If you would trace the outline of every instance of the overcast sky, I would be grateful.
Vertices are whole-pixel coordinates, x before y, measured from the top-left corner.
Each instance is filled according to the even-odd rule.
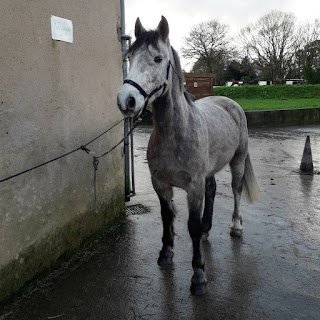
[[[258,0],[179,0],[125,0],[126,20],[126,33],[134,36],[134,26],[136,18],[139,17],[143,25],[146,29],[152,29],[156,28],[162,15],[166,17],[169,23],[171,44],[179,53],[183,42],[183,38],[188,35],[191,27],[198,23],[214,19],[218,19],[222,23],[229,25],[231,35],[236,35],[240,29],[250,23],[255,21],[272,10],[276,10],[295,14],[299,22],[309,21],[313,23],[315,19],[320,19],[320,0],[268,0],[264,1]],[[180,56],[183,66],[187,71],[192,66]]]

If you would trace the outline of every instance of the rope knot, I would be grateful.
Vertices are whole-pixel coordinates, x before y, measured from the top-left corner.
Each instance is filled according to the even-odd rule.
[[[95,171],[97,171],[98,170],[99,160],[96,156],[93,156],[93,166]]]
[[[91,152],[90,151],[85,145],[81,145],[80,149],[86,152],[87,153]]]

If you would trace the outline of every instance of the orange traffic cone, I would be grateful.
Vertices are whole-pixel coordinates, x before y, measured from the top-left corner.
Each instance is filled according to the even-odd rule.
[[[308,134],[307,136],[304,149],[302,158],[300,166],[300,170],[306,172],[313,172],[313,166],[312,153],[311,148],[310,137]]]

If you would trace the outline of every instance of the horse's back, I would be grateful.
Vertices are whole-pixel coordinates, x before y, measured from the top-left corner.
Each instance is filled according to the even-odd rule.
[[[238,127],[240,129],[247,126],[246,117],[244,112],[240,105],[232,99],[222,96],[210,96],[195,101],[195,105],[198,107],[201,112],[208,116],[214,120],[216,119],[220,122],[221,118],[230,117],[231,121],[232,119]]]

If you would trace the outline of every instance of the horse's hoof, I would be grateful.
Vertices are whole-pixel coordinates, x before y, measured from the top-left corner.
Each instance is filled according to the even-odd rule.
[[[172,263],[172,261],[174,254],[172,249],[170,248],[165,248],[167,249],[163,249],[160,251],[160,255],[157,262],[159,266],[163,267],[168,265]]]
[[[209,232],[203,232],[202,234],[202,238],[201,239],[205,241],[207,241],[209,236]]]
[[[201,268],[198,268],[194,269],[194,274],[191,280],[191,285],[190,290],[192,295],[199,296],[201,296],[205,294],[206,292],[206,286],[207,280],[205,276],[204,270]]]
[[[243,230],[241,229],[235,229],[231,227],[230,232],[230,236],[238,238],[242,237],[243,233]]]
[[[192,295],[197,296],[201,296],[205,294],[206,292],[206,285],[205,283],[197,284],[192,283],[190,289]]]

